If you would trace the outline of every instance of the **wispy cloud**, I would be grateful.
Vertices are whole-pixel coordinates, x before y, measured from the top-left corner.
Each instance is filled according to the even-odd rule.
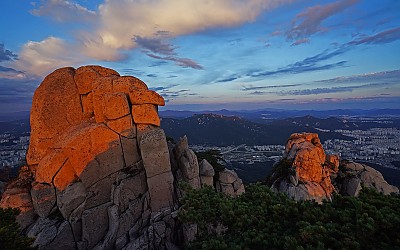
[[[0,66],[0,80],[1,78],[6,79],[22,79],[26,78],[26,74],[25,76],[24,72],[15,70],[16,69]]]
[[[174,100],[178,98],[182,98],[194,96],[198,96],[200,94],[196,93],[192,93],[190,89],[186,89],[172,90],[171,88],[178,85],[172,85],[165,88],[163,88],[159,90],[158,91],[159,94],[164,97],[164,99],[168,102]]]
[[[364,82],[378,81],[385,82],[398,82],[400,78],[400,70],[391,70],[393,71],[388,71],[376,72],[364,74],[355,75],[338,77],[316,81],[316,82],[323,83],[333,83]]]
[[[386,30],[373,35],[361,37],[361,38],[354,40],[348,43],[350,45],[372,44],[384,44],[392,42],[400,39],[400,27],[399,27],[391,29],[387,30]]]
[[[38,79],[22,77],[23,78],[3,78],[0,73],[0,111],[4,112],[7,111],[22,111],[29,110],[33,94],[34,91],[40,82],[40,80]]]
[[[176,84],[172,84],[167,86],[161,86],[153,87],[149,88],[154,91],[167,91],[172,88],[180,85]]]
[[[153,54],[148,53],[147,55],[152,58],[157,59],[169,61],[173,61],[174,62],[178,65],[183,67],[187,67],[195,69],[203,69],[203,67],[196,62],[190,59],[186,58],[181,58],[174,56],[161,56]]]
[[[299,39],[292,43],[291,46],[297,46],[302,44],[309,43],[310,41],[310,39],[306,38],[303,38]]]
[[[315,61],[311,61],[307,62],[308,57],[307,59],[277,69],[278,70],[266,71],[260,71],[249,74],[248,76],[255,77],[260,77],[277,75],[282,74],[298,74],[307,72],[316,71],[327,70],[339,67],[345,67],[347,62],[348,61],[341,61],[334,63],[326,64],[322,65],[318,65],[318,61],[323,61],[323,59],[320,59]]]
[[[195,69],[204,69],[201,65],[194,61],[188,58],[182,58],[177,55],[176,51],[176,47],[166,41],[166,39],[162,37],[149,38],[138,36],[134,36],[133,40],[139,47],[143,48],[147,56],[156,59],[170,61],[174,62],[178,65],[183,67],[187,67]]]
[[[216,83],[221,83],[230,82],[235,80],[239,78],[237,75],[231,75],[233,76],[229,76],[227,77],[216,81]]]
[[[248,76],[254,77],[269,76],[286,73],[291,74],[295,74],[313,71],[327,70],[339,67],[345,67],[347,62],[348,61],[344,60],[335,63],[321,64],[323,62],[336,57],[345,53],[355,48],[356,46],[364,44],[369,44],[373,45],[380,44],[384,44],[396,41],[400,39],[400,27],[386,30],[369,36],[365,36],[343,44],[341,45],[337,45],[337,48],[333,49],[327,49],[320,53],[302,60],[277,69],[278,70],[264,71],[256,71],[248,74]]]
[[[71,1],[61,0],[41,0],[41,4],[38,8],[31,10],[31,14],[38,16],[45,16],[59,22],[67,22],[90,21],[94,21],[96,17],[96,12]]]
[[[242,88],[243,92],[244,91],[261,90],[277,88],[286,88],[300,86],[301,84],[286,84],[281,85],[277,85],[261,86],[255,86],[249,85],[247,86],[243,85]]]
[[[316,33],[323,32],[327,30],[327,28],[322,26],[323,21],[324,21],[330,17],[339,13],[358,2],[358,0],[343,0],[324,5],[318,5],[310,7],[298,14],[296,16],[292,21],[291,27],[286,33],[286,37],[291,40],[298,40],[302,39],[307,38]]]
[[[166,55],[176,55],[175,51],[176,47],[162,39],[163,38],[149,38],[138,36],[134,36],[133,40],[138,46],[142,48],[146,51],[150,51],[153,53],[161,54]]]
[[[391,85],[388,83],[370,83],[372,84],[367,84],[351,86],[341,86],[337,87],[321,88],[306,89],[296,90],[291,90],[275,92],[277,94],[283,96],[292,96],[290,95],[299,96],[313,95],[326,94],[332,93],[347,92],[351,92],[356,89],[367,88],[380,88]]]
[[[9,61],[17,59],[17,55],[15,54],[11,51],[5,48],[5,45],[2,43],[0,43],[0,62]]]

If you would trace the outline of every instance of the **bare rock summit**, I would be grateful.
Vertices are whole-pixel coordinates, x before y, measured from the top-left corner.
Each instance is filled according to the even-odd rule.
[[[27,155],[27,166],[22,168],[18,178],[7,185],[0,201],[0,207],[12,207],[22,209],[17,219],[23,233],[35,239],[33,246],[43,249],[175,249],[183,245],[182,226],[177,218],[179,200],[183,194],[177,185],[179,181],[186,181],[194,188],[199,188],[204,185],[213,185],[214,172],[208,162],[202,162],[201,174],[197,156],[189,149],[186,137],[177,145],[168,145],[164,131],[160,127],[160,119],[158,115],[158,106],[165,105],[163,97],[148,88],[144,82],[132,76],[121,76],[114,70],[98,66],[86,66],[75,69],[70,67],[58,69],[45,78],[34,94],[31,115],[31,139]],[[231,184],[235,194],[244,191],[240,179]]]

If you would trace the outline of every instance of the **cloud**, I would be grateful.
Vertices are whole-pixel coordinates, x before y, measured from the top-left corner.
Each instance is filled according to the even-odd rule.
[[[12,51],[5,49],[5,47],[3,43],[0,43],[0,62],[9,61],[17,59],[17,55],[12,52]]]
[[[186,58],[181,58],[173,56],[160,56],[148,53],[147,55],[152,58],[157,59],[171,61],[175,62],[177,65],[188,68],[199,69],[203,69],[203,67],[196,62],[190,59]]]
[[[352,86],[344,86],[325,88],[304,89],[298,90],[292,90],[276,92],[276,94],[283,96],[293,95],[297,96],[312,95],[327,94],[332,93],[347,92],[351,92],[356,89],[367,88],[381,88],[385,86],[389,86],[391,84],[383,82],[385,83],[375,83],[367,84]]]
[[[78,51],[74,50],[74,47],[70,46],[64,40],[57,38],[53,37],[49,37],[41,42],[35,42],[31,41],[25,44],[19,54],[19,59],[13,63],[14,68],[18,69],[18,70],[39,76],[42,76],[57,68],[61,67],[72,66],[78,62],[82,61],[82,57]]]
[[[180,66],[201,69],[200,65],[191,59],[181,58],[176,55],[166,55],[167,49],[175,49],[172,45],[156,43],[160,41],[150,39],[156,38],[163,32],[165,37],[170,38],[193,33],[216,27],[230,27],[253,21],[264,11],[292,1],[293,0],[222,0],[216,1],[190,0],[154,0],[150,1],[136,0],[106,0],[94,11],[82,6],[75,1],[57,0],[44,0],[30,12],[38,16],[46,16],[61,22],[73,22],[83,20],[91,20],[90,27],[80,28],[83,30],[71,30],[75,35],[74,39],[70,41],[57,42],[64,49],[58,48],[58,52],[62,51],[62,54],[52,52],[53,47],[46,48],[41,45],[41,49],[46,56],[40,56],[44,64],[38,64],[38,60],[30,56],[24,58],[23,70],[30,70],[35,73],[47,73],[43,69],[53,70],[57,67],[58,63],[51,68],[45,66],[57,61],[62,57],[61,64],[65,64],[67,58],[71,51],[78,51],[80,58],[84,57],[101,61],[122,61],[127,59],[127,52],[138,47],[138,41],[142,47],[146,45],[153,53],[147,53],[151,58],[174,62]],[[34,54],[34,44],[50,43],[49,39],[37,42],[29,42],[22,48],[25,54],[29,51]],[[163,50],[161,54],[154,53],[155,48]],[[136,42],[132,41],[132,37],[142,38]],[[70,60],[68,64],[72,64],[79,60]],[[49,54],[54,54],[55,58],[51,58]],[[53,37],[53,44],[55,39],[62,39]],[[166,45],[163,49],[159,45]],[[145,44],[143,39],[147,39]],[[39,70],[34,67],[39,66]]]
[[[327,28],[322,26],[323,21],[334,15],[339,13],[345,9],[353,5],[359,1],[357,0],[343,0],[324,5],[318,5],[308,8],[304,11],[296,15],[296,16],[292,21],[292,26],[286,33],[287,38],[291,40],[298,40],[302,38],[306,38],[316,33],[323,32],[327,30]]]
[[[131,49],[134,45],[131,41],[132,36],[138,36],[150,38],[159,31],[166,31],[173,37],[193,33],[215,27],[229,27],[252,21],[263,11],[274,8],[280,4],[290,2],[290,0],[250,0],[246,1],[238,0],[229,0],[209,1],[205,2],[202,0],[157,0],[149,1],[133,0],[117,1],[107,0],[99,6],[100,25],[96,33],[100,36],[105,44],[116,49]]]
[[[216,83],[221,83],[230,82],[235,80],[239,78],[239,77],[235,75],[231,75],[233,76],[230,76],[226,78],[219,80],[216,81]]]
[[[176,47],[169,43],[163,38],[158,37],[154,38],[147,38],[138,36],[134,36],[133,40],[137,45],[144,49],[146,55],[152,58],[162,60],[171,61],[178,65],[183,67],[187,67],[195,69],[204,69],[201,65],[191,59],[178,57],[175,51]],[[168,34],[164,32],[163,34]]]
[[[61,22],[67,22],[90,21],[94,21],[96,17],[96,12],[88,9],[76,3],[70,1],[60,0],[42,0],[41,5],[37,8],[30,11],[30,13],[36,16],[46,16],[56,21]]]
[[[316,63],[312,63],[310,64],[303,62],[305,61],[301,61],[278,69],[277,70],[269,71],[256,72],[249,75],[249,76],[254,77],[270,76],[282,74],[287,73],[292,74],[296,74],[313,71],[327,70],[339,67],[345,67],[347,61],[340,61],[335,63],[320,65],[316,65]]]
[[[323,70],[327,70],[339,67],[343,67],[346,66],[347,61],[343,60],[335,63],[320,65],[320,63],[328,60],[345,53],[356,47],[357,45],[368,44],[372,45],[389,43],[400,39],[400,27],[395,28],[383,31],[373,35],[367,36],[351,41],[341,45],[337,45],[337,48],[333,49],[327,49],[320,53],[316,55],[306,58],[302,60],[277,69],[278,70],[266,71],[257,71],[249,73],[248,76],[254,77],[269,76],[281,74],[286,73],[296,74],[306,72]]]
[[[323,62],[343,54],[351,49],[351,46],[347,45],[338,46],[340,47],[333,50],[326,49],[322,52],[291,64],[279,68],[275,70],[267,71],[261,71],[259,70],[247,73],[247,76],[253,77],[257,77],[277,75],[287,73],[292,74],[296,74],[313,71],[327,70],[339,67],[345,67],[347,62],[347,61],[343,60],[338,62],[319,65]]]
[[[262,95],[266,93],[267,92],[261,91],[255,91],[248,93],[251,95]]]
[[[1,78],[6,79],[22,79],[26,78],[26,76],[23,72],[15,70],[16,69],[0,66],[0,80]]]
[[[176,55],[175,51],[176,47],[164,41],[160,38],[147,38],[139,36],[134,36],[133,40],[137,45],[141,47],[147,51],[150,51],[154,53],[166,55]]]
[[[194,96],[198,96],[200,94],[196,93],[192,93],[190,89],[183,89],[177,90],[173,90],[171,89],[179,85],[177,84],[170,84],[172,85],[152,88],[151,89],[158,92],[161,96],[163,96],[167,103],[168,101],[174,100],[178,98],[182,98]]]
[[[26,78],[28,77],[11,79],[12,78],[3,78],[0,73],[0,108],[3,112],[8,111],[26,111],[30,109],[33,93],[41,80],[34,78]]]
[[[299,39],[292,43],[291,46],[296,46],[302,44],[309,43],[310,41],[310,39],[306,38],[303,38]]]
[[[243,84],[242,89],[244,91],[261,90],[267,89],[280,88],[285,88],[299,86],[302,84],[287,84],[285,85],[278,85],[262,86],[255,86],[249,85],[251,86],[244,86]]]
[[[364,74],[355,75],[338,77],[334,78],[317,81],[315,82],[326,83],[338,83],[359,82],[371,82],[375,81],[394,82],[398,82],[398,79],[400,79],[400,70],[391,70],[393,71],[388,71],[376,72]]]
[[[172,88],[180,85],[176,84],[170,84],[172,85],[165,86],[151,87],[150,89],[154,91],[167,91]]]
[[[387,30],[386,30],[376,34],[370,36],[366,36],[350,42],[349,41],[348,45],[372,44],[384,44],[392,42],[400,39],[400,27],[399,27],[391,29]]]

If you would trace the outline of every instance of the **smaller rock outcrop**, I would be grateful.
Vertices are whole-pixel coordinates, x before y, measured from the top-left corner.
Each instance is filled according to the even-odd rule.
[[[22,166],[19,172],[19,177],[13,180],[6,185],[5,190],[1,198],[0,203],[0,208],[7,208],[5,207],[15,208],[19,209],[21,212],[16,219],[22,230],[26,229],[31,223],[33,223],[36,217],[32,200],[30,192],[31,188],[31,183],[33,179],[32,173],[29,170],[27,166]]]
[[[287,142],[283,158],[276,166],[279,169],[273,175],[274,181],[272,184],[272,188],[280,192],[284,192],[296,200],[314,200],[321,203],[324,200],[330,200],[334,189],[330,177],[330,169],[326,162],[327,158],[320,142],[318,135],[314,133],[296,133],[291,135]],[[330,164],[334,165],[335,163]]]
[[[365,164],[358,163],[350,161],[342,161],[341,163],[340,172],[339,172],[335,182],[338,186],[339,191],[343,194],[353,196],[357,196],[363,187],[372,188],[386,195],[393,193],[399,193],[399,189],[396,187],[387,183],[384,179],[381,173],[373,168]]]
[[[326,155],[323,149],[317,134],[313,133],[296,133],[291,135],[287,142],[283,158],[275,166],[275,170],[269,180],[271,187],[276,191],[285,193],[296,200],[314,200],[320,203],[324,200],[330,200],[334,191],[344,195],[357,196],[363,187],[372,188],[384,194],[399,193],[399,189],[387,183],[380,172],[364,164],[347,161],[340,161],[339,155]]]
[[[196,155],[193,150],[189,149],[187,136],[183,136],[176,145],[170,144],[171,150],[173,157],[172,162],[172,169],[175,169],[174,174],[176,181],[178,182],[182,181],[188,183],[191,188],[196,189],[206,186],[210,186],[214,188],[218,191],[230,196],[235,197],[245,192],[245,189],[243,183],[234,170],[224,169],[216,173],[213,166],[205,159],[204,159],[199,163]],[[178,193],[182,191],[179,189]]]

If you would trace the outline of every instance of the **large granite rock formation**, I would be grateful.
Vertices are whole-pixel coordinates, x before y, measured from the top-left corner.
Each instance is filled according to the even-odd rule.
[[[181,226],[176,218],[182,193],[177,185],[178,181],[186,181],[194,188],[213,184],[214,171],[207,162],[198,163],[196,155],[189,149],[186,136],[176,145],[168,145],[164,132],[159,126],[158,105],[164,105],[164,99],[154,91],[148,89],[145,83],[135,77],[121,76],[113,70],[97,66],[85,66],[77,69],[71,68],[61,68],[47,76],[34,94],[31,115],[31,140],[27,156],[28,166],[22,169],[18,178],[7,186],[0,203],[0,207],[14,207],[22,210],[18,220],[25,234],[36,239],[33,245],[41,249],[175,249],[182,243]],[[245,190],[237,177],[231,185],[238,186],[229,195],[237,195]]]
[[[326,155],[323,149],[317,134],[313,133],[295,133],[290,136],[286,145],[283,157],[275,166],[275,171],[270,178],[271,186],[276,191],[286,193],[296,200],[314,200],[320,203],[324,200],[331,200],[333,192],[339,192],[345,195],[357,196],[362,187],[374,188],[382,193],[387,194],[392,192],[399,193],[398,188],[388,184],[380,173],[371,167],[362,164],[345,161],[340,162],[339,156],[335,155]]]

